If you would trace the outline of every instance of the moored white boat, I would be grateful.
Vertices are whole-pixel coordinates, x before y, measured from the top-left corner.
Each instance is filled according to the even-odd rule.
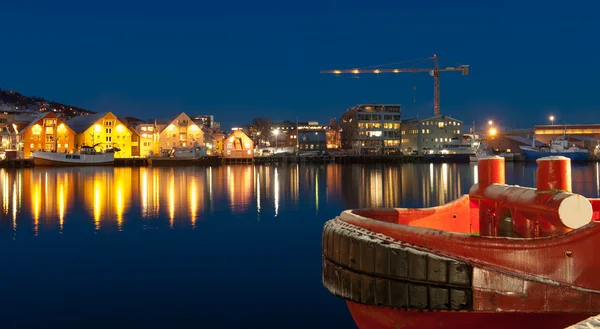
[[[83,166],[106,165],[110,165],[114,164],[114,150],[108,150],[105,152],[97,152],[93,147],[87,146],[83,146],[78,153],[63,153],[43,151],[32,152],[33,161],[35,166]]]

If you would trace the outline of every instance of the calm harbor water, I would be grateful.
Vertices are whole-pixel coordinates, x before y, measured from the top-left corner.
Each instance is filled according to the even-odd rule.
[[[324,222],[348,208],[371,207],[414,207],[433,206],[450,201],[467,192],[476,181],[476,165],[433,164],[377,165],[295,165],[255,166],[247,165],[182,168],[65,168],[10,170],[0,169],[0,265],[0,328],[194,328],[356,328],[343,301],[330,295],[321,285],[321,230]],[[589,197],[600,197],[599,163],[572,166],[573,191]],[[535,164],[507,163],[507,183],[528,186],[535,185]]]

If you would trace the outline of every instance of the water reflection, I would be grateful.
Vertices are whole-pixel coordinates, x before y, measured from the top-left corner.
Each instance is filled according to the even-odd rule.
[[[250,218],[260,220],[279,218],[285,213],[309,210],[318,217],[323,213],[332,214],[348,208],[389,207],[427,207],[446,203],[467,192],[477,180],[477,165],[431,164],[377,165],[293,165],[279,166],[255,166],[247,165],[212,167],[178,168],[60,168],[12,170],[0,169],[0,197],[2,204],[0,215],[0,235],[10,232],[15,238],[18,231],[34,236],[53,231],[64,234],[73,226],[87,226],[91,232],[123,231],[128,229],[177,228],[195,228],[202,223],[201,219],[205,213],[222,213],[224,220]],[[582,166],[572,166],[573,190],[592,198],[600,195],[600,168],[598,163]],[[535,186],[535,165],[510,163],[507,167],[507,183],[528,186]]]

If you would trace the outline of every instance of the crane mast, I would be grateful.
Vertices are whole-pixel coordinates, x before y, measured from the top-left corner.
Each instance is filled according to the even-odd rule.
[[[440,114],[440,72],[453,71],[460,71],[464,75],[468,75],[470,71],[469,65],[459,65],[451,67],[439,68],[437,56],[434,54],[433,56],[428,58],[434,62],[433,68],[404,68],[382,69],[377,68],[373,69],[361,69],[331,70],[323,70],[319,73],[328,74],[333,74],[337,75],[344,74],[365,74],[372,73],[370,74],[393,73],[407,73],[428,72],[434,79],[434,115],[437,116]]]

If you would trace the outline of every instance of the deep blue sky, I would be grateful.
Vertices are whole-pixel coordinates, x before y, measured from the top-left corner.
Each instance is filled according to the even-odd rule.
[[[455,72],[441,73],[441,112],[463,120],[468,124],[492,119],[510,126],[523,127],[546,123],[549,113],[556,113],[557,120],[572,123],[599,122],[600,102],[597,79],[600,74],[597,57],[600,48],[597,15],[600,6],[593,1],[493,1],[349,1],[186,1],[175,0],[158,2],[111,0],[96,2],[76,0],[36,1],[2,1],[2,36],[0,45],[0,87],[84,107],[96,111],[111,111],[145,118],[169,116],[180,112],[212,114],[227,127],[248,123],[253,117],[268,116],[278,119],[318,120],[324,122],[357,103],[401,103],[404,117],[433,115],[433,80],[426,73],[383,76],[337,77],[318,74],[321,69],[349,68],[413,60],[437,54],[442,65],[471,64],[471,75],[466,78]],[[417,87],[415,104],[413,86]]]

